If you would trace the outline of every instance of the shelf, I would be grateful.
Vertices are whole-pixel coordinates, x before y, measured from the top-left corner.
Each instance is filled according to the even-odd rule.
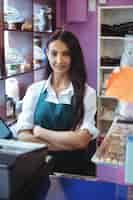
[[[105,70],[103,69],[108,70],[113,70],[121,66],[100,66],[99,69],[101,70]]]
[[[34,82],[44,80],[44,69],[46,55],[44,50],[46,47],[46,43],[48,39],[53,32],[56,28],[56,0],[23,0],[23,2],[20,0],[11,0],[13,1],[5,0],[0,0],[0,9],[1,13],[0,20],[1,24],[0,39],[0,53],[1,59],[0,68],[0,109],[1,117],[10,124],[15,121],[11,118],[15,114],[12,112],[10,113],[11,117],[9,120],[8,115],[9,117],[8,108],[12,105],[9,99],[15,99],[15,92],[11,97],[12,86],[16,91],[16,86],[17,84],[19,96],[17,97],[22,100],[28,87]],[[13,83],[8,89],[6,83],[11,80],[16,80],[16,85]]]
[[[53,30],[48,30],[44,31],[34,31],[35,34],[52,34],[53,32]]]
[[[125,38],[126,37],[113,36],[100,36],[100,39],[103,40],[124,40]]]
[[[5,75],[7,76],[0,77],[0,80],[2,80],[10,78],[19,76],[30,73],[44,69],[44,65],[43,67],[38,67],[38,68],[27,71],[14,74],[10,75]]]
[[[98,9],[98,31],[97,35],[98,41],[98,45],[97,53],[98,51],[97,64],[97,82],[98,100],[97,107],[98,105],[97,114],[97,124],[99,129],[101,133],[107,133],[109,129],[110,125],[114,119],[114,115],[112,113],[112,117],[108,117],[108,111],[106,116],[106,109],[114,113],[117,107],[118,101],[115,97],[107,96],[105,95],[106,85],[106,80],[108,80],[110,73],[118,68],[120,68],[121,60],[124,51],[125,45],[125,40],[128,44],[128,40],[133,42],[133,38],[131,37],[131,33],[133,25],[133,4],[132,6],[128,6],[124,5],[125,6],[99,6]],[[129,35],[128,39],[127,35]]]
[[[104,11],[105,9],[105,11],[110,10],[114,10],[112,11],[117,10],[124,9],[122,10],[129,9],[133,9],[133,6],[131,5],[119,5],[117,6],[100,6],[100,9]]]
[[[105,99],[117,99],[115,97],[111,97],[103,95],[99,95],[98,98]]]
[[[9,29],[5,28],[4,31],[13,32],[20,32],[33,33],[33,30],[21,30]]]
[[[100,36],[100,39],[103,40],[127,40],[132,41],[133,39],[133,38],[129,38],[116,36]]]

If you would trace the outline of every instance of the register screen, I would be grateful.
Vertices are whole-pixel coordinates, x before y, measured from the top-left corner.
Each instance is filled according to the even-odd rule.
[[[0,119],[0,137],[1,139],[4,138],[2,139],[6,138],[4,139],[8,138],[6,139],[12,138],[12,133],[8,127],[3,120]]]

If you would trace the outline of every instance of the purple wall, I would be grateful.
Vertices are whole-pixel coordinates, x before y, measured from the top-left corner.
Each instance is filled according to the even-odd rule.
[[[73,32],[76,34],[80,41],[81,47],[82,47],[85,58],[85,60],[87,68],[87,72],[88,82],[92,87],[96,88],[97,86],[97,12],[88,12],[88,18],[87,22],[79,23],[72,23],[70,24],[66,23],[66,19],[64,20],[65,22],[65,29]],[[107,6],[112,5],[110,6],[117,5],[133,5],[133,0],[107,0],[108,3],[106,4]],[[66,0],[57,0],[57,2],[60,1],[62,6],[61,5],[61,9],[66,10],[62,8],[65,7],[65,1]],[[57,21],[57,25],[61,23],[64,21],[58,18]],[[57,12],[58,10],[58,3],[57,5]],[[64,5],[62,5],[63,3]],[[74,10],[73,11],[74,13]],[[62,18],[63,20],[63,17]]]

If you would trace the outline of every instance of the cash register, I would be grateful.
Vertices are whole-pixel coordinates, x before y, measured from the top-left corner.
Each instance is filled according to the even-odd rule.
[[[35,194],[37,194],[36,190],[41,182],[41,181],[46,182],[48,181],[48,163],[46,162],[47,152],[47,145],[45,144],[39,144],[27,142],[24,142],[12,139],[6,139],[9,137],[0,139],[0,200],[13,200],[30,199],[34,200]],[[0,135],[5,135],[3,134],[5,133],[1,134],[2,129],[7,135],[7,133],[9,128],[5,125],[3,121],[0,120],[0,127],[3,127],[0,130]]]

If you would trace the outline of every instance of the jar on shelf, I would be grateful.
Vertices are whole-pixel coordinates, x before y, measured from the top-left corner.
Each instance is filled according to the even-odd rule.
[[[38,24],[40,32],[41,31],[52,31],[52,8],[51,8],[46,5],[46,6],[41,8],[40,10],[39,17],[39,24]]]
[[[19,84],[17,79],[13,78],[10,78],[6,80],[6,86],[5,84],[6,88],[6,95],[11,98],[12,98],[14,102],[19,101]]]
[[[22,54],[20,53],[18,49],[14,48],[7,48],[5,52],[6,64],[6,69],[7,75],[12,75],[20,72],[20,64],[24,62],[24,58]]]
[[[45,13],[45,8],[41,8],[39,14],[39,21],[38,25],[39,31],[44,31],[45,29],[46,24]]]
[[[53,30],[52,21],[52,8],[48,7],[47,10],[47,29],[48,31],[52,31]]]
[[[40,37],[39,36],[35,36],[34,39],[34,46],[38,46],[41,47],[42,46],[42,42]]]
[[[33,60],[34,65],[34,69],[36,69],[40,67],[42,67],[43,63],[46,59],[46,56],[43,50],[43,49],[38,46],[34,45],[34,62]]]

